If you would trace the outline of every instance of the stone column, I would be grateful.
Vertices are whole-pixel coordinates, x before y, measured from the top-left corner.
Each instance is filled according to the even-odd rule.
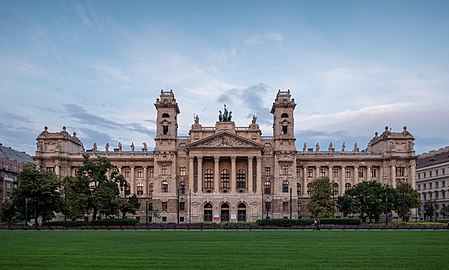
[[[316,166],[316,173],[315,178],[319,178],[320,176],[320,166]]]
[[[263,186],[262,179],[262,166],[261,162],[262,158],[259,156],[257,156],[256,159],[256,192],[260,192],[260,194],[263,194],[262,187]]]
[[[198,163],[198,192],[203,192],[203,178],[202,157],[197,157]]]
[[[230,187],[231,193],[233,193],[235,192],[234,187],[236,187],[236,156],[231,156],[231,174]]]
[[[391,180],[391,184],[393,188],[396,188],[396,165],[391,165],[390,170]]]
[[[340,194],[344,194],[345,190],[346,178],[346,166],[342,166],[341,169],[340,187]]]
[[[308,196],[307,193],[307,185],[308,167],[304,165],[303,168],[302,191],[302,197],[306,197]]]
[[[189,172],[188,170],[189,178],[189,188],[193,193],[194,191],[194,157],[189,157]]]
[[[333,166],[329,166],[328,169],[328,176],[330,180],[331,183],[333,183]]]
[[[249,156],[251,157],[248,157],[248,188],[247,186],[248,193],[252,193],[253,191],[253,156]]]
[[[148,177],[147,166],[143,166],[143,175],[145,182],[145,184],[144,195],[148,196],[149,194],[149,184]]]
[[[384,177],[383,164],[381,164],[379,170],[379,180],[382,184],[386,184],[384,182]]]
[[[214,159],[214,192],[219,192],[220,180],[220,171],[219,166],[220,158],[219,156],[215,156]]]
[[[131,166],[130,170],[131,170],[130,174],[131,172],[130,188],[130,195],[134,194],[135,192],[136,194],[136,190],[135,175],[135,166]]]
[[[415,176],[416,178],[415,172],[416,174],[416,166],[413,161],[410,161],[414,163],[409,167],[409,173],[408,178],[409,176],[409,182],[413,189],[416,189],[416,180]]]
[[[354,166],[354,178],[353,176],[354,181],[354,185],[358,184],[358,174],[359,166]]]
[[[371,181],[371,175],[372,167],[371,166],[367,166],[367,178],[366,176],[367,180],[367,181]]]

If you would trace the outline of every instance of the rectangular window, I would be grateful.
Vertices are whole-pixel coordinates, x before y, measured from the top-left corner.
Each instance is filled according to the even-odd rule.
[[[282,130],[283,134],[287,134],[288,132],[288,126],[282,126]]]
[[[436,177],[437,176],[439,175],[439,171],[437,169],[435,172]]]
[[[265,167],[265,174],[266,176],[270,176],[271,174],[271,168],[269,167]]]
[[[432,177],[432,171],[429,172],[429,177]]]
[[[326,177],[326,173],[325,169],[320,169],[320,177]]]
[[[180,167],[179,170],[179,175],[181,176],[185,176],[186,174],[186,168],[184,167]]]
[[[376,169],[371,169],[371,176],[372,178],[376,178],[377,177],[377,173]]]
[[[289,167],[290,166],[284,165],[282,167],[282,175],[288,175]]]
[[[137,178],[143,178],[143,168],[138,168],[137,171]]]
[[[130,170],[131,169],[127,168],[125,169],[124,170],[124,174],[125,178],[130,178]]]
[[[149,169],[148,174],[149,178],[154,178],[154,168],[152,167],[150,168]]]
[[[420,190],[421,189],[421,185],[419,183],[417,186],[417,190]]]
[[[167,211],[168,206],[167,202],[162,202],[161,210],[163,211]]]
[[[423,189],[426,190],[426,183],[423,184]]]
[[[333,169],[333,178],[338,178],[339,176],[339,174],[338,169]]]
[[[308,178],[313,178],[313,170],[314,169],[310,168],[308,170]]]
[[[442,169],[442,175],[445,175],[445,169]]]
[[[298,167],[296,169],[296,177],[299,178],[301,177],[301,169],[302,168]]]
[[[148,202],[148,211],[153,211],[153,203],[152,202]]]
[[[429,189],[432,189],[432,183],[433,182],[429,183]]]
[[[165,216],[163,216],[162,219],[163,222],[166,222],[167,221],[167,217]]]
[[[161,167],[161,174],[163,175],[167,175],[168,170],[167,169],[167,165],[166,167],[165,165]]]
[[[166,135],[168,134],[168,126],[163,126],[163,134]]]
[[[345,176],[346,178],[350,178],[351,176],[351,170],[350,169],[346,169],[345,172]]]
[[[445,181],[443,179],[442,183],[442,187],[445,187]]]
[[[438,182],[435,182],[435,188],[438,188]]]
[[[396,170],[396,175],[400,177],[404,177],[405,175],[405,167],[397,167]]]
[[[185,211],[185,202],[181,202],[180,201],[179,206],[180,211]]]
[[[283,211],[288,211],[289,209],[289,203],[287,202],[283,202]]]
[[[359,178],[363,178],[364,177],[364,173],[363,169],[359,169],[358,172],[358,176]]]

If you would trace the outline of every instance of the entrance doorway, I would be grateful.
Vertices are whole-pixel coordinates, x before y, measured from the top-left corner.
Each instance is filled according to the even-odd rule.
[[[246,205],[244,203],[240,203],[238,206],[238,221],[241,222],[246,222]]]
[[[229,222],[229,204],[225,203],[221,205],[221,222]]]
[[[206,203],[204,206],[204,222],[212,222],[212,205],[210,203]]]

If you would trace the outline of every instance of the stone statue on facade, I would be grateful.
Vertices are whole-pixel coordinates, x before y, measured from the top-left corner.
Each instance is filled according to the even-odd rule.
[[[95,142],[93,145],[93,149],[92,150],[95,155],[97,151],[97,145]]]
[[[305,153],[307,149],[307,145],[308,144],[304,143],[303,148],[303,152]]]
[[[199,117],[197,114],[194,118],[194,122],[195,124],[199,124]]]
[[[223,111],[219,110],[219,122],[222,122],[223,121],[223,117],[222,112]]]
[[[355,143],[354,146],[354,152],[358,152],[359,150],[357,143]]]
[[[119,153],[122,153],[122,145],[119,141],[118,145]]]
[[[320,150],[320,146],[318,142],[316,145],[316,152],[318,153]]]
[[[342,148],[341,152],[345,152],[345,144],[343,141]]]
[[[108,154],[109,150],[109,143],[106,143],[105,148],[106,154]]]
[[[252,124],[256,124],[257,118],[254,114],[253,116],[252,120]]]
[[[131,150],[133,154],[135,151],[135,147],[133,143],[132,143],[130,147],[131,147]]]

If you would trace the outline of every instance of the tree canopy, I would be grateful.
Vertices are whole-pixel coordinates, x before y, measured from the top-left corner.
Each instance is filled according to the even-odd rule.
[[[312,191],[310,201],[307,206],[312,216],[320,218],[328,217],[332,217],[334,212],[334,203],[331,196],[331,183],[328,177],[323,177],[315,179],[312,183]]]
[[[25,165],[21,172],[18,174],[18,186],[13,190],[12,197],[12,201],[17,211],[23,216],[26,221],[32,216],[35,220],[35,224],[38,225],[38,217],[42,217],[43,222],[55,216],[54,213],[60,211],[62,203],[61,200],[59,190],[61,183],[60,179],[52,172],[40,170],[33,165]]]

